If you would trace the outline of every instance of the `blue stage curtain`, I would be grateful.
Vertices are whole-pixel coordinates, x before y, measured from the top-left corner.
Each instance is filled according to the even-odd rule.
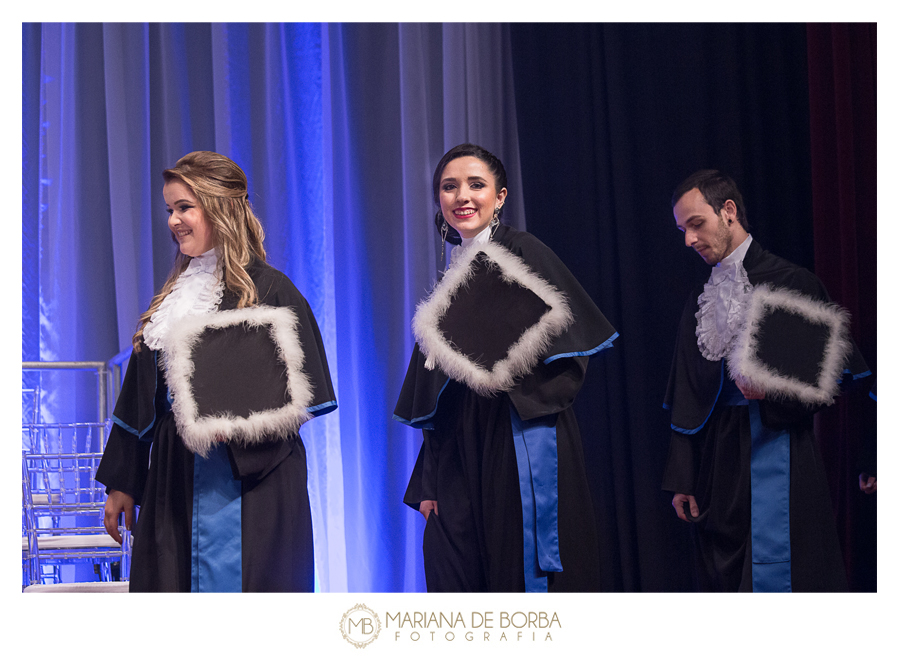
[[[301,430],[308,452],[319,587],[325,591],[424,591],[421,551],[422,518],[401,503],[422,435],[390,419],[413,345],[410,323],[416,304],[434,283],[440,254],[431,195],[431,170],[448,147],[471,140],[498,154],[507,166],[510,191],[505,218],[524,229],[508,26],[485,24],[24,24],[23,35],[23,360],[106,360],[129,347],[137,318],[170,271],[176,249],[167,227],[161,172],[188,151],[213,149],[234,159],[249,177],[251,200],[265,227],[269,262],[286,273],[309,301],[321,328],[339,404],[337,412],[310,422]],[[58,391],[45,405],[45,414],[65,420],[93,413],[93,389],[71,404],[59,381],[45,378],[45,388]]]

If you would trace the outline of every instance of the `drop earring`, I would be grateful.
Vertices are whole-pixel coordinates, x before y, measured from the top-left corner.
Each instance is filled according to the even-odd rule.
[[[442,217],[440,233],[441,239],[441,255],[440,259],[442,264],[444,262],[445,252],[445,247],[449,231],[449,227],[445,219],[443,218],[442,213],[437,213]]]
[[[496,230],[500,223],[499,216],[500,210],[502,206],[496,206],[492,218],[490,222],[490,235],[492,240]]]

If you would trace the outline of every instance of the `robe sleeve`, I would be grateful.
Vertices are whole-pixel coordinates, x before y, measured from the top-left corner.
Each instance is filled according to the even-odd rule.
[[[700,354],[695,335],[698,290],[693,290],[687,299],[679,325],[672,365],[663,406],[671,411],[671,429],[687,434],[694,434],[702,428],[712,411],[721,388],[724,369],[724,361],[709,361]]]
[[[521,257],[532,270],[566,296],[574,320],[567,330],[555,339],[543,357],[543,363],[549,363],[561,358],[577,356],[590,356],[610,347],[618,335],[616,331],[571,272],[552,250],[535,237],[525,232],[514,232],[508,244],[502,243],[515,254]]]
[[[150,447],[150,442],[140,441],[125,433],[119,427],[114,425],[111,430],[104,453],[97,471],[95,479],[107,486],[107,494],[113,490],[121,491],[133,497],[136,503],[140,504],[148,472]]]
[[[683,309],[675,344],[675,349],[663,406],[673,412],[672,416],[669,446],[661,484],[661,490],[693,496],[695,490],[698,455],[698,442],[693,434],[702,429],[715,401],[722,372],[720,363],[715,369],[708,366],[713,362],[697,362],[698,352],[693,334],[696,291],[692,291]],[[683,388],[687,386],[688,398],[684,398]],[[691,434],[683,433],[685,429],[694,430]],[[700,365],[699,369],[690,367],[695,364]],[[676,410],[682,413],[676,417]],[[705,398],[708,404],[702,404]]]
[[[507,246],[513,253],[521,257],[534,272],[565,295],[574,319],[568,329],[555,339],[536,368],[507,393],[522,420],[527,420],[558,413],[571,406],[584,381],[589,358],[612,346],[618,334],[575,277],[550,248],[528,233],[515,232]]]
[[[314,416],[323,415],[338,408],[328,366],[326,354],[317,322],[306,300],[286,275],[274,270],[276,278],[271,288],[267,289],[265,297],[260,290],[261,303],[279,307],[289,307],[298,319],[297,328],[300,342],[304,352],[303,369],[313,386],[313,400],[308,410]]]
[[[693,292],[685,305],[676,339],[675,351],[663,406],[672,411],[672,416],[669,446],[661,487],[665,491],[690,495],[694,495],[697,473],[699,443],[695,434],[702,431],[716,401],[724,374],[722,362],[710,362],[699,354],[693,330],[696,305],[692,300],[697,298]]]
[[[132,352],[123,383],[113,414],[113,423],[95,479],[108,487],[106,491],[117,490],[129,494],[139,503],[143,493],[149,466],[149,454],[157,413],[156,403],[158,371],[156,361],[156,354],[144,345],[140,352]]]
[[[416,343],[413,350],[408,368],[394,412],[394,419],[417,429],[432,428],[432,418],[436,412],[439,398],[449,380],[448,376],[438,368],[431,370],[425,369],[425,358]]]
[[[418,512],[420,503],[425,500],[436,500],[436,484],[437,460],[433,450],[433,441],[430,430],[423,430],[423,443],[420,449],[419,454],[404,497],[404,503]]]
[[[871,476],[877,476],[877,447],[876,424],[873,420],[865,425],[863,433],[857,462],[857,466],[860,472],[863,472]],[[873,417],[876,415],[877,397],[876,385],[873,383],[864,403],[865,412],[869,414]]]
[[[698,450],[698,442],[694,437],[672,430],[670,440],[669,449],[662,482],[662,489],[669,492],[693,495],[696,482],[697,464],[699,459]]]

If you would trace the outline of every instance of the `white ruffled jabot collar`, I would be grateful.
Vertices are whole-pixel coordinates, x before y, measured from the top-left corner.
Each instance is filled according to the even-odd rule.
[[[726,356],[744,321],[752,292],[752,287],[742,263],[753,237],[748,236],[733,252],[714,267],[701,295],[698,299],[698,305],[696,333],[699,351],[707,360],[716,361]]]
[[[185,271],[182,276],[190,276],[197,273],[214,273],[218,263],[218,257],[215,247],[197,257],[192,258]]]
[[[172,290],[163,301],[144,328],[144,341],[151,350],[158,350],[162,348],[170,327],[181,318],[191,315],[200,315],[216,311],[224,293],[224,282],[221,266],[214,248],[197,257],[192,258],[185,271],[180,274]]]

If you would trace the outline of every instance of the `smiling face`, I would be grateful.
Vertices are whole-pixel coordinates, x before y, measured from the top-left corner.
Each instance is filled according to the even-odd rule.
[[[449,161],[442,172],[439,187],[439,200],[442,213],[447,222],[460,233],[463,238],[472,238],[483,230],[490,222],[497,208],[502,206],[507,193],[506,187],[497,191],[494,177],[487,165],[478,158],[471,156],[466,156]]]
[[[207,220],[203,211],[189,187],[179,180],[171,180],[165,184],[163,192],[169,217],[168,225],[180,247],[181,252],[187,256],[196,257],[215,247],[215,240],[211,225]]]
[[[733,252],[735,248],[741,244],[746,234],[735,219],[736,207],[733,201],[727,200],[718,215],[706,201],[699,189],[693,188],[682,196],[674,206],[674,214],[678,228],[684,232],[685,245],[695,250],[708,265],[715,265]]]

